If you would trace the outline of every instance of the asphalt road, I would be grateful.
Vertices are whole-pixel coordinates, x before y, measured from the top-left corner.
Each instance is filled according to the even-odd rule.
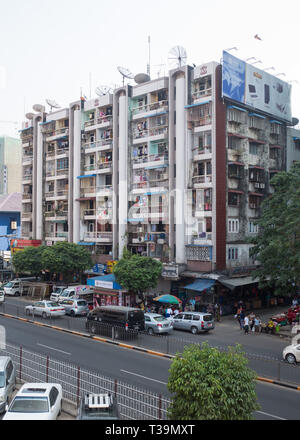
[[[166,359],[107,344],[68,334],[51,329],[36,326],[32,324],[8,318],[0,317],[0,325],[6,326],[7,342],[25,347],[33,351],[47,355],[100,373],[111,378],[116,378],[131,384],[157,393],[168,394],[166,386],[168,378],[168,371],[171,361]],[[299,406],[300,402],[300,392],[278,386],[257,382],[257,394],[261,409],[255,413],[255,418],[259,420],[300,420]]]

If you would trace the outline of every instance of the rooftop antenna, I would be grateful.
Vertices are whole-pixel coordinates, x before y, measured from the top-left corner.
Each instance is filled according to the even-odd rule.
[[[169,52],[169,58],[168,56],[169,66],[174,69],[177,67],[181,67],[185,65],[186,64],[187,56],[185,48],[181,46],[174,46]]]
[[[124,87],[125,79],[125,78],[132,79],[134,78],[134,76],[128,69],[121,66],[118,66],[117,68],[120,74],[122,75],[123,79],[123,85]]]
[[[51,113],[53,108],[59,109],[60,108],[61,108],[59,104],[57,103],[56,102],[56,101],[48,99],[46,99],[46,103],[50,106],[50,111]]]
[[[186,49],[180,46],[174,46],[169,52],[168,60],[170,68],[177,68],[186,65],[187,57]]]
[[[97,96],[101,97],[107,95],[107,94],[112,92],[112,88],[108,86],[102,85],[98,86],[95,90],[95,94],[96,92]]]
[[[149,35],[148,38],[148,53],[149,55],[147,69],[147,73],[149,76],[150,78],[150,62],[151,46],[151,40]]]

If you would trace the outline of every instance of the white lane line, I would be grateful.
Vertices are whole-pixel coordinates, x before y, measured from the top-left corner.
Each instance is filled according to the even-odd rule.
[[[160,383],[166,385],[167,385],[167,383],[151,378],[137,374],[137,373],[130,372],[125,370],[119,370],[122,372],[133,375],[140,377],[144,379]]]
[[[271,414],[260,411],[256,411],[257,413],[268,416],[274,418],[281,420],[288,420]]]
[[[69,355],[70,355],[72,354],[67,352],[51,347],[49,347],[49,346],[38,343],[37,344],[37,345],[42,347],[56,351]]]

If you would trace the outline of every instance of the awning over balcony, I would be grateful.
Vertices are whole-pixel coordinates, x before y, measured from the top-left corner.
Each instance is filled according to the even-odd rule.
[[[93,174],[89,175],[85,175],[77,176],[77,179],[81,179],[85,178],[96,177],[96,174]]]
[[[247,112],[247,110],[234,105],[230,105],[229,107],[228,105],[228,109],[235,109],[240,111],[248,113]]]
[[[188,105],[183,108],[187,109],[192,108],[198,106],[205,105],[203,104],[208,104],[212,101],[210,100],[212,99],[208,100],[202,102],[196,103],[189,105]]]
[[[214,284],[215,286],[215,280],[203,279],[196,279],[193,283],[188,285],[184,287],[184,289],[189,290],[191,290],[201,292],[207,289],[210,289]]]
[[[262,119],[266,119],[266,117],[256,113],[249,113],[249,116],[252,117],[256,117]]]
[[[93,246],[97,243],[93,242],[82,242],[84,241],[76,243],[79,245],[89,246]]]

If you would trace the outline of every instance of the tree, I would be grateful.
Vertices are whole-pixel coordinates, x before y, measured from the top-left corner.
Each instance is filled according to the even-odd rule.
[[[221,352],[217,349],[209,347],[207,343],[201,345],[192,345],[186,346],[182,355],[177,354],[171,365],[167,388],[173,394],[169,414],[171,420],[251,420],[253,412],[259,409],[255,389],[256,373],[247,367],[248,362],[241,350],[240,346],[229,347],[228,352]]]
[[[93,263],[90,255],[83,246],[67,242],[57,242],[56,244],[45,248],[42,254],[42,264],[44,269],[48,270],[52,273],[62,273],[65,281],[70,281],[74,273],[82,274],[82,272],[92,267]]]
[[[13,255],[12,262],[14,268],[17,273],[27,273],[34,276],[38,276],[43,269],[42,260],[42,256],[44,249],[45,251],[46,246],[40,246],[38,247],[28,247],[23,250],[18,252]]]
[[[138,295],[144,301],[144,294],[147,289],[157,286],[158,279],[162,271],[162,264],[161,262],[149,257],[145,257],[137,255],[132,255],[130,258],[126,252],[123,258],[115,265],[113,272],[118,283],[125,289]]]
[[[259,278],[261,287],[270,286],[275,288],[274,294],[286,295],[289,294],[300,285],[300,172],[300,163],[295,163],[289,172],[281,172],[277,174],[272,178],[271,183],[274,188],[274,193],[262,203],[262,213],[260,219],[256,221],[259,228],[259,234],[249,241],[254,245],[251,250],[251,254],[260,263],[260,267],[253,273],[253,277]]]

